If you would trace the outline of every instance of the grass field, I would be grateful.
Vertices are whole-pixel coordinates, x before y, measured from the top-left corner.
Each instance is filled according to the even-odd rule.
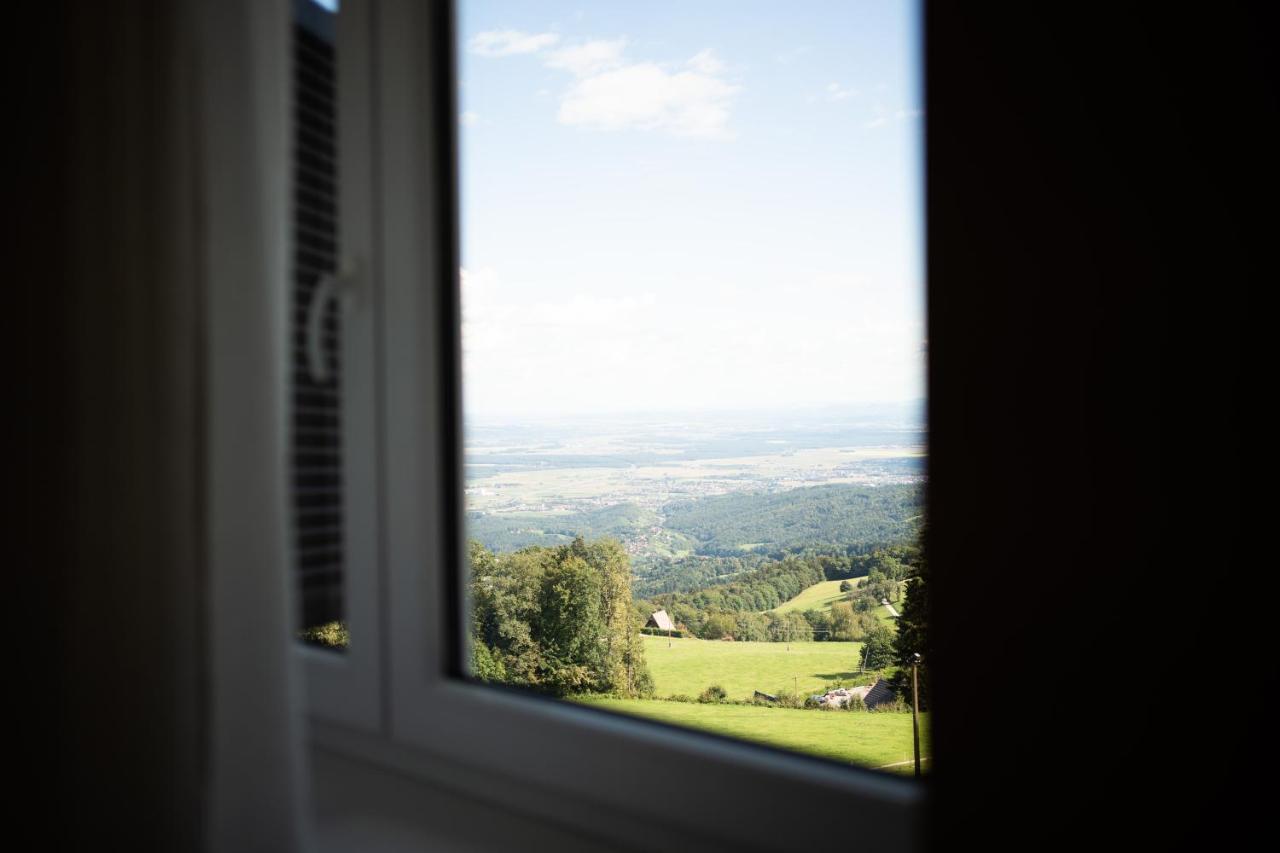
[[[818,610],[827,610],[833,602],[842,600],[846,594],[840,591],[841,580],[820,582],[803,590],[793,598],[775,608],[773,612],[784,613],[795,611]],[[866,578],[857,578],[852,582],[856,585],[861,584]]]
[[[730,699],[749,699],[755,690],[773,694],[781,690],[797,690],[803,694],[819,692],[828,685],[837,682],[846,685],[855,683],[861,644],[853,642],[803,642],[790,644],[763,642],[728,642],[687,638],[676,639],[647,635],[643,637],[646,658],[655,682],[657,696],[664,698],[674,694],[683,694],[695,697],[713,683],[724,687]]]
[[[910,760],[913,755],[911,714],[803,710],[759,706],[682,703],[665,701],[594,698],[577,700],[592,706],[815,755],[840,762],[875,767]],[[928,713],[921,715],[921,756],[929,756]],[[891,772],[910,774],[915,771],[911,763],[885,769]]]
[[[846,594],[839,591],[841,580],[819,582],[801,591],[798,595],[775,608],[773,612],[780,613],[811,610],[829,610],[832,604],[843,599]],[[896,627],[896,620],[885,607],[879,607],[873,612],[878,621],[891,627]],[[902,595],[893,605],[901,612]],[[866,578],[857,578],[852,580],[857,586],[864,582]]]

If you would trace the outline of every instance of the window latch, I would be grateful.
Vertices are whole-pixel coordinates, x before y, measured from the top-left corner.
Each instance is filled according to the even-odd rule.
[[[355,292],[357,280],[357,265],[348,263],[339,273],[326,273],[321,275],[313,292],[306,312],[306,350],[308,373],[315,384],[325,384],[330,381],[331,373],[323,344],[324,319],[329,302],[334,301],[341,307],[349,304]]]

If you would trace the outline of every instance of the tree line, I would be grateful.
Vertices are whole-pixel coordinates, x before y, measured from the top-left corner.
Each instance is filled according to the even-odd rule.
[[[883,627],[875,615],[883,600],[898,601],[920,553],[916,544],[902,544],[859,555],[788,556],[737,575],[729,582],[682,592],[658,594],[636,599],[637,613],[649,613],[665,608],[681,630],[701,639],[733,638],[739,640],[785,642],[808,640],[864,641],[874,636],[884,640],[876,631]],[[836,602],[827,610],[781,613],[771,612],[814,583],[849,578],[845,601]]]
[[[686,592],[662,594],[650,597],[653,602],[667,609],[678,606],[704,611],[741,612],[755,612],[769,610],[789,600],[806,588],[825,579],[820,566],[814,561],[791,557],[778,561],[770,562],[741,576],[730,583],[711,586]]]
[[[643,598],[668,593],[687,592],[740,580],[742,575],[775,561],[768,556],[760,554],[745,554],[729,557],[693,555],[679,557],[651,558],[635,563],[636,575],[633,588],[636,595]]]
[[[665,509],[665,527],[689,535],[696,543],[696,553],[711,556],[734,556],[750,550],[775,555],[816,547],[832,553],[867,552],[890,544],[914,540],[923,513],[921,486],[913,484],[870,486],[837,484],[803,488],[775,493],[739,493],[701,498],[695,501],[670,504]]]

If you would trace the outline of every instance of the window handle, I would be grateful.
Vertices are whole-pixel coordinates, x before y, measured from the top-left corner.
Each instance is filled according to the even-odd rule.
[[[327,384],[331,377],[323,346],[323,329],[325,312],[330,301],[337,301],[340,306],[349,302],[355,288],[356,274],[354,267],[345,267],[341,273],[326,273],[320,276],[307,308],[306,321],[306,351],[308,371],[313,382],[317,384]]]

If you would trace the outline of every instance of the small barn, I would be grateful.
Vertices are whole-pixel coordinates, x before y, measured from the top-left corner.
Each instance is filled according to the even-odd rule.
[[[672,631],[676,630],[672,620],[668,613],[664,610],[660,610],[651,614],[646,623],[645,628],[656,628],[665,631]]]
[[[812,697],[819,706],[844,707],[855,697],[860,698],[867,709],[873,709],[883,703],[893,701],[895,694],[886,679],[879,679],[872,685],[867,685],[849,688],[838,688],[825,694]]]
[[[883,679],[878,679],[867,691],[862,698],[867,708],[872,709],[882,704],[893,701],[896,697],[895,693],[887,680]]]

